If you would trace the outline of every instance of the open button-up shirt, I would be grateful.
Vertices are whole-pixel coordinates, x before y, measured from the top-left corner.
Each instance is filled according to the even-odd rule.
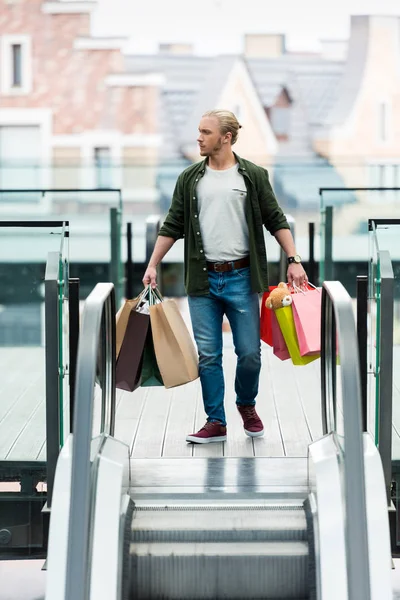
[[[160,230],[159,235],[176,239],[184,238],[184,260],[185,288],[188,295],[203,295],[209,293],[208,273],[199,222],[197,194],[196,190],[199,179],[204,176],[207,160],[188,166],[178,177],[169,211]],[[249,233],[249,248],[252,292],[262,292],[268,290],[268,271],[266,251],[264,239],[263,226],[272,234],[281,229],[289,229],[290,227],[282,210],[278,203],[270,184],[267,170],[251,162],[241,158],[235,154],[238,165],[238,171],[243,176],[247,192],[245,212]]]

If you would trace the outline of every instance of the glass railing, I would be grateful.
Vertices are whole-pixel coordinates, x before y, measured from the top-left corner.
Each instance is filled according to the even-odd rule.
[[[400,235],[400,219],[379,219],[369,220],[370,238],[369,287],[368,331],[369,335],[368,360],[369,369],[368,382],[368,425],[381,454],[385,474],[388,505],[393,501],[396,511],[390,513],[396,522],[396,547],[400,546],[400,521],[398,517],[400,504],[400,421],[398,417],[400,402],[400,380],[398,376],[400,364],[400,274],[399,269]]]
[[[348,278],[355,281],[360,272],[357,263],[365,263],[369,250],[368,219],[375,219],[378,215],[382,217],[400,215],[400,188],[320,188],[320,281],[338,279],[337,267],[341,262],[351,260],[349,267]],[[393,259],[400,259],[400,244],[393,255]]]
[[[123,296],[123,285],[124,279],[122,249],[122,194],[120,188],[73,188],[73,179],[70,179],[67,189],[58,188],[28,189],[1,189],[0,194],[0,215],[7,215],[7,218],[20,219],[22,214],[24,219],[38,219],[68,221],[71,228],[73,254],[72,259],[74,264],[75,276],[80,278],[82,294],[86,297],[97,282],[106,280],[114,282],[118,304]],[[31,256],[30,249],[26,244],[19,246],[16,238],[9,241],[8,252],[14,256],[17,263],[29,263]],[[45,241],[38,233],[36,242],[44,245]],[[97,269],[87,269],[86,265],[94,263],[98,265]]]
[[[48,430],[54,432],[54,460],[64,439],[59,434],[69,428],[68,417],[68,320],[67,316],[68,262],[68,223],[57,221],[50,222],[28,221],[0,221],[1,286],[0,291],[0,451],[0,529],[8,532],[0,550],[1,555],[16,556],[39,555],[44,552],[46,542],[45,521],[42,511],[47,495],[50,471],[48,461]],[[15,253],[15,247],[25,254],[25,260]],[[49,422],[49,407],[55,419]],[[13,277],[9,276],[10,270],[12,264]],[[47,309],[52,306],[52,315]]]

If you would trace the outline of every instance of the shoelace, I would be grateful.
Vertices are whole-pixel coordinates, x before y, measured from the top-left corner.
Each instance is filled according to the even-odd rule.
[[[245,407],[241,408],[241,413],[246,420],[253,421],[258,421],[259,418],[254,407],[255,406],[247,406],[249,407]]]
[[[203,427],[202,426],[202,430],[206,430],[207,431],[211,429],[216,425],[220,425],[219,423],[211,422],[207,421]]]

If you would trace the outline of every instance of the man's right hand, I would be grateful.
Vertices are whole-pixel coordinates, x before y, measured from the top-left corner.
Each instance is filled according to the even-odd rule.
[[[156,288],[157,286],[157,271],[155,267],[153,267],[149,266],[146,270],[144,275],[142,281],[145,287],[149,285],[151,285],[152,289]]]

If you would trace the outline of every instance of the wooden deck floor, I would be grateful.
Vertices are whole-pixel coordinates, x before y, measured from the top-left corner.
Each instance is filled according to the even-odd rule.
[[[235,405],[234,384],[234,375],[236,360],[233,349],[229,342],[229,334],[225,334],[227,338],[224,348],[224,363],[226,388],[225,407],[227,417],[228,437],[226,443],[195,445],[186,443],[185,438],[187,434],[199,429],[206,422],[199,380],[183,386],[169,390],[162,388],[140,388],[132,393],[117,391],[116,437],[130,445],[132,458],[213,457],[248,457],[252,456],[277,457],[291,456],[306,457],[309,442],[321,436],[320,415],[319,360],[304,367],[293,367],[290,361],[282,362],[276,358],[268,347],[263,345],[262,356],[262,368],[257,408],[265,427],[265,437],[251,440],[244,434],[242,422]]]
[[[200,428],[205,420],[199,380],[184,386],[168,390],[161,388],[140,388],[133,393],[117,391],[116,437],[130,445],[132,458],[217,457],[306,457],[308,443],[321,437],[320,398],[320,360],[303,367],[294,367],[290,361],[281,362],[273,355],[270,348],[263,344],[262,353],[262,367],[257,409],[264,423],[265,433],[263,438],[251,439],[244,435],[241,419],[235,407],[234,378],[236,360],[229,332],[225,336],[224,359],[226,387],[225,405],[228,424],[228,439],[225,443],[206,445],[186,444],[186,435]],[[45,460],[45,380],[43,348],[0,348],[0,460]],[[394,368],[393,437],[393,458],[400,458],[400,370]],[[396,347],[394,365],[400,363],[400,347]]]

